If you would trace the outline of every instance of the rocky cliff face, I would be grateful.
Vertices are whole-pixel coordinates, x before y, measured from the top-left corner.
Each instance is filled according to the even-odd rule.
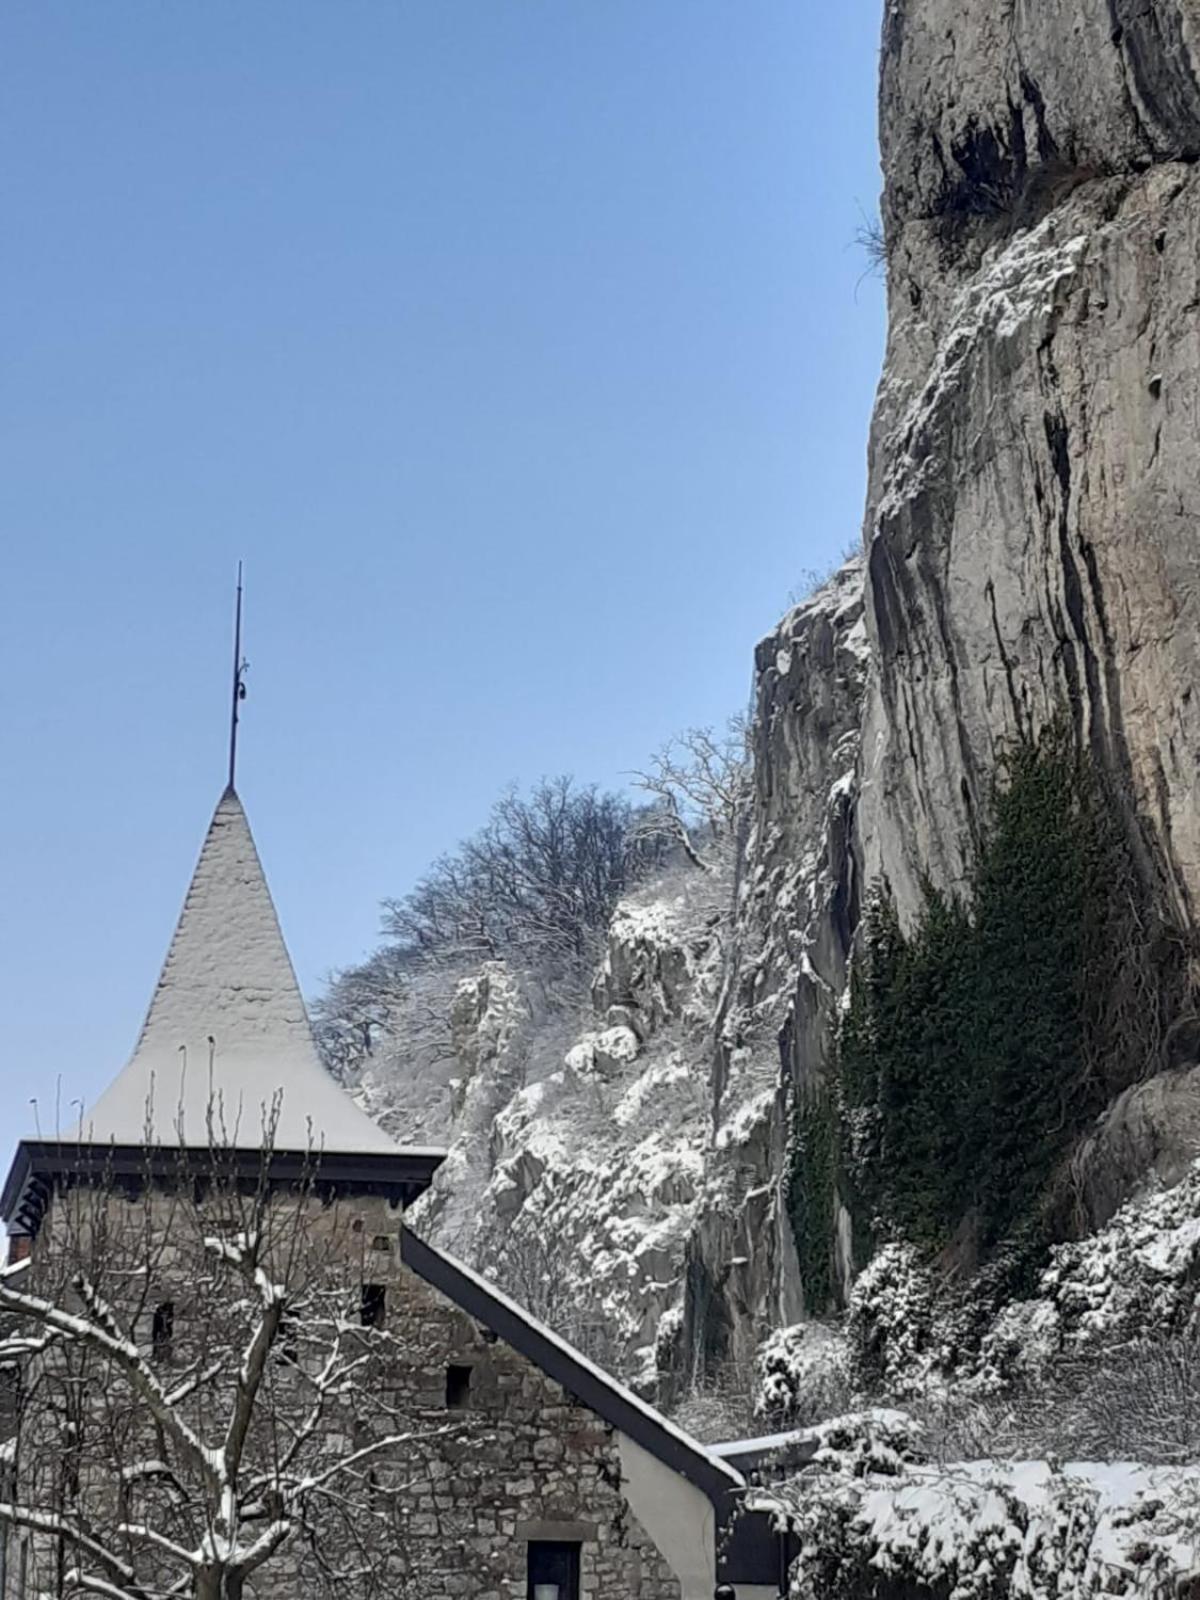
[[[862,901],[872,886],[888,885],[903,924],[919,913],[925,881],[952,892],[966,888],[1003,747],[1065,715],[1109,780],[1165,939],[1192,960],[1200,882],[1197,704],[1200,624],[1200,2],[1178,0],[888,0],[882,39],[881,121],[890,331],[870,441],[864,552],[759,645],[755,659],[754,794],[735,862],[701,886],[684,871],[645,888],[618,910],[593,995],[592,1015],[533,1071],[518,989],[502,968],[481,973],[455,1003],[456,1078],[445,1118],[453,1154],[425,1218],[437,1237],[497,1271],[538,1310],[571,1305],[574,1335],[670,1396],[720,1370],[745,1373],[764,1334],[810,1313],[786,1209],[794,1108],[825,1082]],[[1113,1104],[1076,1153],[1074,1170],[1087,1220],[1102,1225],[1149,1176],[1176,1183],[1200,1147],[1200,1085],[1194,1017],[1183,1013],[1164,1041],[1161,1059]],[[841,1292],[852,1278],[848,1219],[833,1212]]]
[[[747,1374],[758,1342],[772,1327],[803,1315],[804,1299],[779,1183],[789,1136],[790,1074],[781,1073],[781,1040],[788,1064],[818,1059],[844,975],[858,887],[850,840],[867,646],[862,611],[863,565],[856,559],[789,615],[757,648],[754,800],[735,854],[718,855],[708,875],[682,862],[618,905],[592,989],[590,1017],[560,1040],[531,1035],[518,981],[496,963],[461,985],[454,1010],[457,1075],[444,1129],[451,1155],[423,1209],[421,1223],[437,1241],[476,1260],[593,1354],[670,1397],[731,1369]]]
[[[868,875],[885,874],[910,909],[920,871],[956,883],[982,808],[998,740],[1035,727],[1065,704],[1144,820],[1145,848],[1165,910],[1190,927],[1200,876],[1194,689],[1198,650],[1200,472],[1194,447],[1200,374],[1200,95],[1196,74],[1200,10],[1191,0],[1072,0],[1040,5],[891,0],[884,23],[881,110],[890,301],[890,338],[870,447],[868,627],[878,653],[864,725],[865,764],[858,834]]]
[[[1200,651],[1200,181],[1200,6],[1193,0],[1064,0],[1033,6],[1018,0],[888,0],[882,39],[881,120],[890,335],[871,433],[863,627],[869,663],[863,686],[812,639],[801,655],[759,647],[755,810],[729,994],[775,986],[785,1088],[795,1102],[828,1070],[832,1022],[863,892],[886,884],[904,923],[918,914],[926,881],[954,893],[966,889],[1003,747],[1066,714],[1118,798],[1165,942],[1193,950],[1200,874],[1195,687]],[[1074,1163],[1083,1215],[1096,1226],[1151,1176],[1175,1182],[1198,1147],[1195,1019],[1184,1005],[1145,1081],[1124,1092],[1086,1141]],[[771,1293],[746,1299],[788,1321],[805,1300],[787,1247],[771,1257]],[[692,1244],[705,1291],[737,1246],[701,1219]],[[789,871],[823,856],[803,918],[792,925]],[[850,758],[833,807],[820,809],[834,748]],[[843,1291],[850,1277],[847,1218],[834,1216]],[[783,1164],[778,1137],[770,1159],[778,1217]],[[727,1293],[722,1309],[736,1321],[748,1308]],[[723,1015],[721,1039],[736,1026],[737,1005]],[[839,703],[834,737],[821,709]]]
[[[787,615],[756,649],[752,802],[739,870],[733,924],[713,1039],[714,1153],[709,1165],[718,1178],[711,1204],[698,1216],[689,1243],[680,1354],[663,1364],[667,1375],[694,1381],[724,1362],[745,1373],[765,1332],[802,1318],[807,1308],[785,1202],[785,1176],[791,1133],[791,1106],[826,1062],[858,912],[859,874],[853,843],[861,721],[870,655],[863,613],[863,563],[853,559],[817,594]]]
[[[1200,656],[1200,461],[1195,450],[1200,383],[1200,10],[1193,0],[1070,0],[1042,5],[890,0],[883,27],[881,122],[890,309],[889,344],[871,437],[866,618],[875,660],[867,695],[856,844],[866,879],[889,881],[903,914],[916,908],[922,872],[942,886],[961,886],[1000,745],[1066,709],[1122,797],[1164,929],[1190,946],[1200,881],[1195,685]],[[1194,1151],[1195,1075],[1178,1072],[1127,1095],[1115,1114],[1113,1142],[1098,1132],[1083,1168],[1092,1220],[1104,1220],[1150,1165],[1173,1172]],[[1184,1025],[1166,1042],[1162,1068],[1195,1060],[1195,1033]]]

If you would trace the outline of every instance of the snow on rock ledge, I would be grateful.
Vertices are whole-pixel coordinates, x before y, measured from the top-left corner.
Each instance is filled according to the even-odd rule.
[[[1014,1303],[1003,1310],[984,1343],[983,1371],[998,1380],[1034,1374],[1061,1352],[1097,1350],[1132,1341],[1200,1332],[1200,1161],[1196,1161],[1181,1182],[1168,1190],[1154,1190],[1124,1205],[1106,1227],[1093,1236],[1056,1247],[1033,1300]]]
[[[679,1296],[686,1243],[705,1182],[704,1152],[709,1138],[706,1039],[717,990],[721,953],[711,889],[691,869],[670,873],[618,905],[591,993],[596,1026],[574,1033],[525,1035],[508,1023],[522,1009],[509,998],[499,1023],[466,985],[455,1049],[494,1086],[484,1161],[469,1173],[470,1206],[456,1205],[450,1192],[464,1177],[458,1162],[426,1201],[424,1219],[435,1241],[449,1245],[493,1275],[536,1314],[546,1317],[593,1357],[641,1381],[653,1381],[653,1349],[660,1317]],[[456,1126],[451,1146],[453,1163],[465,1136]]]

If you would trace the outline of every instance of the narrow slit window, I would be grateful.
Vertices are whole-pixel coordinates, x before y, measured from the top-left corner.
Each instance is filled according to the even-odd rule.
[[[0,1366],[0,1426],[4,1429],[6,1436],[9,1429],[16,1424],[20,1412],[21,1390],[21,1371],[17,1364],[7,1362]]]
[[[155,1307],[152,1320],[151,1341],[152,1357],[157,1362],[169,1362],[172,1355],[174,1331],[175,1310],[173,1301],[164,1301]]]
[[[447,1367],[446,1378],[446,1405],[448,1409],[459,1410],[467,1409],[470,1402],[472,1367],[464,1364],[452,1364]]]
[[[361,1306],[361,1324],[365,1327],[381,1329],[385,1326],[386,1304],[386,1291],[383,1285],[365,1282],[362,1287]]]

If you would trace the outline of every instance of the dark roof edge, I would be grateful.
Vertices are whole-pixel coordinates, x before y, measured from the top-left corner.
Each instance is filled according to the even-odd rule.
[[[408,1267],[577,1397],[595,1413],[704,1492],[723,1514],[729,1494],[745,1488],[739,1472],[711,1456],[708,1451],[586,1358],[478,1274],[421,1239],[406,1226],[401,1231],[401,1258]]]
[[[0,1217],[10,1224],[32,1182],[80,1173],[92,1175],[135,1176],[148,1171],[156,1175],[178,1170],[181,1165],[200,1164],[213,1153],[203,1145],[194,1147],[97,1144],[59,1139],[24,1139],[19,1142],[0,1197]],[[446,1154],[443,1150],[398,1148],[395,1152],[292,1151],[279,1149],[271,1152],[270,1161],[283,1181],[309,1171],[318,1183],[325,1181],[427,1187]],[[215,1154],[222,1163],[230,1163],[239,1175],[256,1172],[262,1159],[262,1150],[218,1149]]]

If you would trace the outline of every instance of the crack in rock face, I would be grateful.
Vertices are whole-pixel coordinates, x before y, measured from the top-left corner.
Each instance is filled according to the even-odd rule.
[[[877,653],[864,726],[864,797],[857,830],[868,878],[886,877],[911,915],[925,871],[940,885],[958,887],[999,742],[1040,726],[1065,703],[1146,828],[1145,863],[1168,919],[1190,930],[1200,862],[1189,702],[1200,646],[1196,611],[1200,474],[1190,443],[1200,365],[1196,254],[1200,224],[1196,5],[1175,0],[1052,0],[1035,7],[896,0],[885,20],[881,110],[891,294],[889,347],[872,431],[867,624]]]

